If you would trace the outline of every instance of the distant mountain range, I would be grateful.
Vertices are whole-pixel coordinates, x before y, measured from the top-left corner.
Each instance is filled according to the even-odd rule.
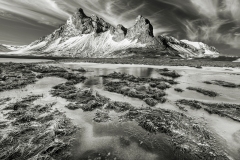
[[[24,48],[27,46],[18,46],[12,45],[0,44],[0,52],[6,52],[19,51],[19,50]]]
[[[8,52],[12,50],[8,49],[5,45],[1,45],[0,43],[0,51],[3,52]]]
[[[219,55],[219,53],[216,48],[207,45],[201,42],[193,42],[186,40],[177,40],[176,38],[169,36],[154,36],[153,31],[153,27],[149,20],[140,15],[137,18],[134,26],[127,28],[120,24],[115,27],[109,23],[100,18],[95,15],[87,16],[81,8],[68,19],[66,23],[52,33],[37,40],[26,46],[20,47],[9,47],[1,45],[0,47],[0,51],[6,52],[13,51],[12,53],[21,53],[39,55],[82,57],[111,57],[112,53],[118,51],[123,51],[132,48],[140,48],[157,50],[170,53],[168,54],[185,58],[211,56],[215,57]]]

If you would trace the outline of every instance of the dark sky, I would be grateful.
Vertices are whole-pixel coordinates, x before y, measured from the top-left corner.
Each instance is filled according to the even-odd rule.
[[[240,0],[0,0],[0,43],[5,44],[11,44],[22,45],[27,44],[39,38],[52,32],[60,25],[65,23],[69,16],[79,8],[83,8],[87,15],[95,14],[104,19],[112,25],[122,24],[126,27],[132,26],[135,22],[136,17],[141,14],[142,15],[150,20],[154,27],[154,34],[156,35],[161,34],[174,36],[179,39],[188,39],[194,41],[201,41],[210,45],[214,45],[221,53],[231,55],[240,55]]]

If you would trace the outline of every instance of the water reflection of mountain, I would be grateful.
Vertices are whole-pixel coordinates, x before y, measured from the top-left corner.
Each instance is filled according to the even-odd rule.
[[[119,68],[115,70],[103,69],[97,69],[99,68],[94,69],[94,72],[90,73],[90,76],[86,76],[89,78],[85,81],[84,85],[87,87],[97,86],[101,87],[104,82],[103,78],[98,76],[101,75],[106,75],[114,72],[119,72],[128,74],[133,75],[137,77],[151,77],[152,74],[154,70],[153,68],[131,68],[125,67],[123,68]]]
[[[154,69],[152,68],[137,68],[133,67],[135,68],[121,68],[120,67],[119,72],[125,73],[139,77],[150,77],[152,74]]]
[[[90,87],[95,86],[101,84],[102,84],[102,78],[100,77],[90,77],[85,81],[84,85],[87,87]]]

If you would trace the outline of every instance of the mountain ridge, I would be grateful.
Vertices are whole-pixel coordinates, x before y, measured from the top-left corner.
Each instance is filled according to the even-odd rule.
[[[12,50],[8,49],[5,45],[0,44],[0,51],[3,52],[8,52]]]
[[[115,27],[114,26],[95,15],[88,16],[84,13],[83,9],[80,8],[68,19],[66,23],[57,29],[51,34],[43,37],[33,42],[29,45],[19,50],[18,52],[22,52],[38,54],[44,54],[54,56],[88,57],[107,57],[113,52],[130,48],[147,48],[161,50],[167,50],[170,54],[179,56],[185,58],[190,57],[213,56],[218,56],[219,54],[218,50],[213,51],[213,47],[206,46],[199,48],[189,43],[175,39],[174,37],[168,36],[159,36],[155,37],[153,33],[153,27],[149,20],[140,15],[136,19],[135,24],[129,28],[125,28],[121,23]],[[212,49],[212,53],[207,51]],[[205,54],[206,52],[211,54]]]

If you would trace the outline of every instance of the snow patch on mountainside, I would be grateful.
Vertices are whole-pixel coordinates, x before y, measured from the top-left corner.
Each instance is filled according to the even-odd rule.
[[[0,44],[0,50],[1,54],[4,53],[4,54],[13,53],[11,52],[19,50],[25,47],[27,46],[18,46],[12,45]]]
[[[10,51],[8,48],[3,45],[0,45],[0,52],[6,52]]]
[[[25,51],[30,50],[37,50],[42,48],[43,47],[48,43],[44,41],[39,43],[38,43],[35,45],[31,45],[31,44],[25,48],[21,49],[24,51],[27,50]]]
[[[61,55],[68,56],[66,55],[75,56],[81,56],[79,55],[86,57],[100,57],[112,52],[118,50],[129,48],[145,47],[147,45],[138,43],[137,42],[136,40],[132,41],[125,39],[120,42],[116,42],[111,38],[113,38],[109,31],[107,31],[97,36],[93,33],[80,35],[81,36],[72,37],[62,42],[62,38],[59,38],[54,41],[49,45],[47,47],[44,51],[45,52],[52,53],[57,55]]]
[[[25,47],[26,47],[26,45],[18,46],[14,45],[10,45],[2,44],[4,46],[8,49],[12,51],[16,51],[21,49]]]
[[[189,45],[191,45],[197,49],[200,50],[202,50],[203,54],[206,55],[219,55],[219,53],[214,47],[210,47],[207,45],[201,42],[194,42],[187,40],[180,40],[183,42]]]
[[[178,51],[180,56],[184,58],[187,57],[196,57],[201,56],[197,53],[192,51],[191,49],[182,47],[182,46],[169,43],[168,45],[177,51]]]
[[[240,62],[240,59],[236,59],[238,60],[236,60],[232,62]]]

